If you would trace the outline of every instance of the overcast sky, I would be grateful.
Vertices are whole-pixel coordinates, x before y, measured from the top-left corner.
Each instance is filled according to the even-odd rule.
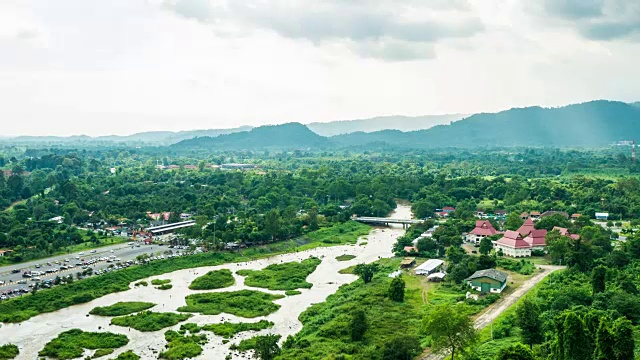
[[[297,121],[303,123],[396,114],[411,115],[488,112],[531,105],[555,106],[597,99],[640,101],[640,0],[539,0],[191,0],[0,0],[0,135],[128,134],[141,131],[219,128]]]

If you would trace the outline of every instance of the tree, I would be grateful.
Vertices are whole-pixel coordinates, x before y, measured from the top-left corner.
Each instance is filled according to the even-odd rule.
[[[254,357],[258,359],[265,360],[271,360],[280,354],[280,349],[278,345],[279,335],[269,334],[270,335],[260,336],[256,340]]]
[[[463,352],[465,348],[474,343],[477,337],[477,333],[470,318],[464,308],[465,305],[459,305],[441,304],[433,307],[423,321],[423,328],[426,334],[432,337],[432,347],[435,352],[442,352],[447,351],[451,353],[451,358],[455,359],[456,350]]]
[[[532,351],[524,345],[520,343],[517,343],[510,346],[501,349],[497,355],[496,360],[534,360],[536,359]]]
[[[359,264],[354,268],[353,273],[361,277],[364,282],[364,283],[368,283],[372,281],[373,276],[377,270],[379,265],[375,264]]]
[[[517,307],[516,317],[518,326],[521,328],[523,342],[532,348],[534,344],[540,343],[543,339],[542,323],[540,318],[541,312],[539,305],[531,299],[527,298]]]
[[[556,264],[565,263],[566,265],[566,259],[569,253],[570,245],[570,238],[560,235],[559,231],[555,230],[547,233],[545,239],[547,246],[547,250],[551,258],[552,263]]]
[[[614,351],[614,343],[615,339],[611,331],[609,322],[605,319],[601,319],[599,326],[597,330],[595,341],[596,342],[595,349],[593,357],[594,360],[603,360],[616,359]]]
[[[568,228],[571,226],[571,222],[564,216],[561,214],[557,213],[552,215],[543,217],[535,223],[535,229],[545,229],[551,231],[555,226],[564,228]]]
[[[479,250],[480,254],[487,255],[490,253],[493,248],[493,244],[491,240],[487,237],[485,237],[480,241],[480,245]]]
[[[272,209],[266,216],[265,223],[265,230],[270,236],[273,241],[279,234],[281,230],[281,221],[279,213],[276,209]]]
[[[417,243],[417,247],[420,252],[429,252],[437,250],[437,245],[435,241],[430,237],[424,237],[419,239]]]
[[[349,324],[351,339],[353,341],[359,341],[363,339],[365,333],[368,328],[368,324],[367,320],[366,315],[363,310],[357,309],[352,313],[351,320]]]
[[[399,302],[404,302],[404,297],[405,281],[399,276],[393,279],[390,284],[388,291],[388,295],[391,300]]]
[[[446,255],[448,259],[451,264],[456,264],[460,262],[465,257],[466,253],[464,249],[460,247],[456,246],[450,246],[446,251]]]
[[[524,222],[520,217],[521,216],[517,213],[513,212],[507,215],[505,219],[505,226],[507,230],[516,230],[521,227]]]
[[[591,283],[592,281],[592,295],[605,291],[606,285],[606,268],[603,266],[598,266],[592,270]]]
[[[616,360],[630,359],[634,359],[634,351],[635,347],[633,326],[629,320],[623,317],[621,317],[614,321],[612,328],[613,336],[615,340],[614,351]]]
[[[382,360],[411,360],[422,350],[416,337],[396,336],[386,341],[383,346],[382,355]]]
[[[591,352],[590,339],[588,338],[584,323],[580,317],[573,311],[568,311],[561,315],[561,319],[565,319],[562,323],[562,340],[559,344],[561,351],[564,360],[581,360],[588,359],[592,356]]]

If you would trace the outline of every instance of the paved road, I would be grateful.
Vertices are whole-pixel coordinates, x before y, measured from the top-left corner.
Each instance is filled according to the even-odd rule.
[[[98,248],[95,253],[91,253],[91,250],[85,251],[80,256],[80,252],[56,256],[24,263],[4,266],[0,267],[0,280],[5,281],[5,285],[0,287],[0,292],[10,288],[25,287],[28,285],[19,285],[15,283],[22,278],[22,272],[25,270],[31,270],[44,271],[54,267],[58,268],[64,264],[64,259],[70,259],[69,264],[76,265],[80,260],[75,257],[83,258],[87,261],[94,258],[115,256],[123,261],[134,259],[139,255],[147,253],[148,254],[170,250],[167,246],[149,245],[140,245],[140,247],[132,247],[126,244],[115,245]],[[83,271],[80,265],[75,268],[45,275],[39,277],[42,279],[52,279],[58,276],[72,274]],[[107,268],[110,264],[103,261],[94,263],[91,267],[95,270]],[[20,273],[11,273],[15,269],[19,269]],[[38,269],[35,267],[36,263],[42,266]],[[49,261],[53,266],[46,265]],[[60,264],[54,262],[59,260]]]
[[[513,292],[492,306],[484,313],[477,318],[474,323],[474,327],[478,330],[480,330],[491,324],[495,319],[529,291],[532,288],[550,274],[555,271],[566,268],[563,266],[539,265],[537,266],[543,270],[535,275],[524,283]],[[445,359],[446,354],[436,354],[428,353],[419,358],[421,360],[441,360]]]

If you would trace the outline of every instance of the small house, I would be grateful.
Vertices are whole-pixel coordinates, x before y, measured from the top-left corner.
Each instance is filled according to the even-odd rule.
[[[533,211],[529,213],[529,218],[531,218],[533,220],[537,220],[541,217],[541,213],[537,211]]]
[[[427,276],[427,280],[433,282],[441,282],[444,278],[447,275],[443,272],[435,272],[437,273],[433,273]]]
[[[572,214],[570,218],[571,218],[572,221],[574,221],[580,217],[581,215],[582,217],[582,215],[578,213],[573,213],[575,214]]]
[[[401,262],[401,268],[408,268],[414,265],[415,263],[415,258],[413,257],[405,257]]]
[[[477,271],[465,280],[470,287],[477,291],[484,293],[501,293],[507,285],[507,274],[495,269],[487,269],[483,270]]]
[[[442,267],[444,263],[444,261],[439,259],[430,259],[425,262],[417,267],[415,270],[416,275],[429,275],[440,270]]]
[[[609,214],[610,213],[602,212],[596,212],[595,215],[596,220],[604,220],[604,221],[608,220]]]
[[[408,253],[412,253],[413,252],[417,253],[419,252],[417,247],[415,246],[406,246],[403,248],[404,252]]]
[[[486,237],[494,235],[498,233],[489,221],[485,220],[477,220],[474,229],[466,236],[467,241],[471,242],[475,244],[479,244],[482,239]]]
[[[0,257],[2,257],[7,255],[11,252],[13,251],[11,250],[0,250]]]

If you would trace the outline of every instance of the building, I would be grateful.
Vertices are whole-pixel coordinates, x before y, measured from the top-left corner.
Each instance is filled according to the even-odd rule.
[[[528,235],[531,231],[535,230],[534,223],[532,219],[531,218],[527,218],[523,224],[517,231],[523,237]]]
[[[185,165],[182,167],[186,170],[198,170],[198,166],[189,164]]]
[[[475,227],[467,236],[467,241],[475,244],[479,244],[482,239],[486,237],[494,235],[498,233],[496,229],[492,225],[489,221],[485,220],[477,220]]]
[[[470,287],[477,291],[484,293],[501,293],[507,285],[507,274],[495,269],[487,269],[483,270],[477,271],[465,280]]]
[[[443,272],[435,272],[437,273],[433,273],[427,276],[427,280],[433,282],[441,282],[444,278],[447,275]]]
[[[573,221],[574,221],[580,217],[581,215],[582,217],[582,215],[578,213],[575,213],[571,215],[570,219]]]
[[[401,263],[401,268],[408,268],[414,265],[415,263],[415,258],[413,257],[404,257]]]
[[[502,219],[502,220],[506,219],[506,216],[507,214],[505,210],[496,210],[495,209],[494,214],[495,219]]]
[[[575,240],[577,240],[579,237],[580,236],[576,234],[572,234],[567,228],[557,227],[559,226],[553,226],[555,227],[551,231],[555,230],[559,231],[562,236],[567,236]]]
[[[439,259],[430,259],[425,262],[417,267],[415,270],[416,275],[429,275],[441,269],[444,263],[445,262]]]
[[[528,234],[523,240],[528,243],[531,247],[532,251],[536,250],[541,251],[545,251],[546,242],[545,238],[547,233],[547,229],[535,229]]]
[[[533,211],[529,213],[529,218],[533,220],[537,220],[541,217],[541,213],[537,211]]]
[[[514,257],[527,257],[531,256],[532,247],[522,236],[518,231],[514,231],[508,230],[501,239],[494,242],[494,248],[496,252],[502,250],[503,255]]]
[[[524,212],[520,214],[520,218],[523,220],[525,220],[529,218],[529,214],[528,212]]]
[[[415,246],[406,246],[403,248],[404,252],[408,253],[415,252],[415,253],[419,252],[417,247]]]
[[[0,250],[0,257],[6,256],[11,252],[13,251],[11,250]]]
[[[596,212],[595,215],[596,220],[608,220],[609,214],[610,213],[602,212]]]
[[[568,213],[561,211],[549,210],[551,211],[546,211],[541,214],[540,217],[541,218],[558,214],[563,216],[564,218],[568,219],[569,217]]]

